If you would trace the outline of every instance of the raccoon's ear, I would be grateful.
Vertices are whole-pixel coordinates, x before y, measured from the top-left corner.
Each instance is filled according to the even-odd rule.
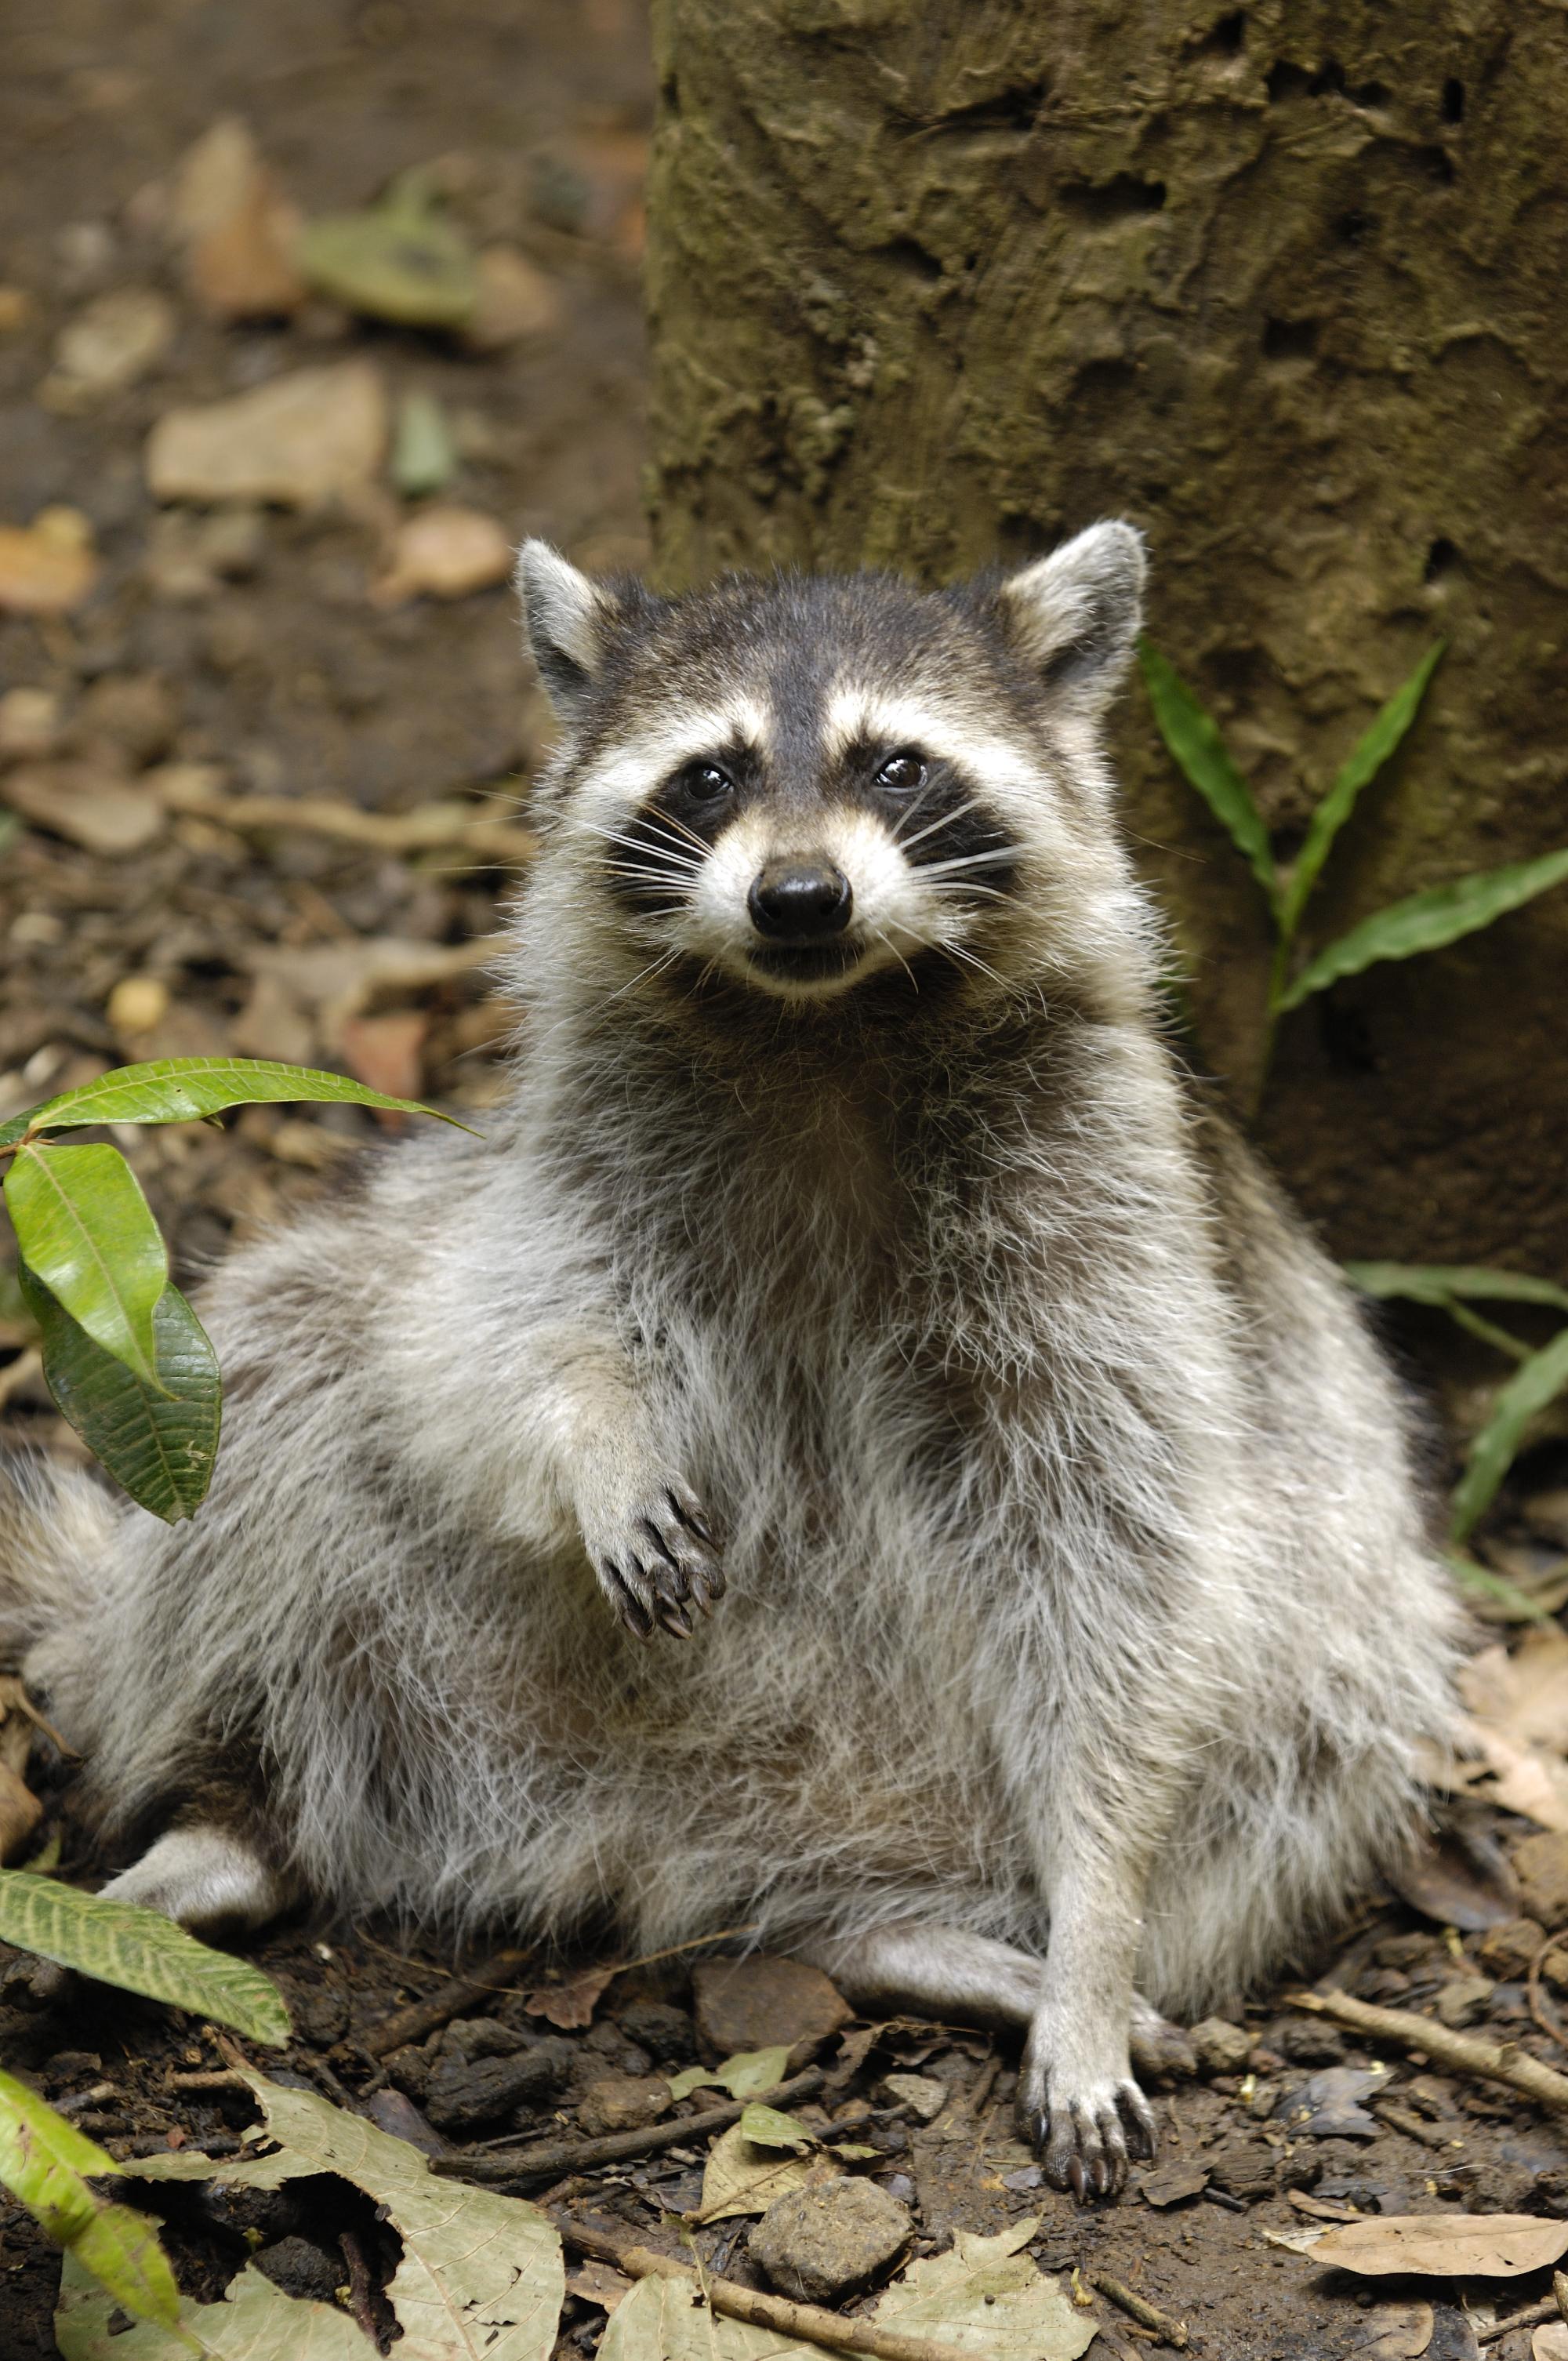
[[[1003,581],[997,595],[1004,629],[1014,650],[1054,689],[1089,718],[1096,718],[1111,697],[1129,660],[1139,627],[1146,565],[1142,534],[1124,521],[1108,521],[1091,527],[1045,558],[1034,561]]]
[[[618,615],[617,601],[543,540],[530,539],[520,549],[514,576],[530,649],[547,692],[563,719],[570,719],[587,694],[601,665]]]

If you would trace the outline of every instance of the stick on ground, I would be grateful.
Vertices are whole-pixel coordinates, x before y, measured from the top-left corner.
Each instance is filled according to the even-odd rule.
[[[845,2319],[821,2308],[754,2290],[704,2270],[699,2286],[714,2312],[788,2336],[834,2350],[876,2356],[876,2361],[974,2361],[973,2350],[891,2329],[864,2319]],[[583,2253],[610,2263],[632,2278],[654,2276],[698,2287],[697,2273],[675,2257],[618,2237],[608,2230],[566,2220],[559,2224],[565,2242]]]
[[[381,2057],[404,2045],[420,2041],[475,2004],[511,1988],[532,1956],[531,1951],[510,1949],[498,1951],[467,1975],[454,1978],[426,1998],[400,2009],[367,2032],[361,2045],[371,2056]]]
[[[1190,2334],[1187,2326],[1107,2272],[1095,2270],[1087,2274],[1092,2286],[1142,2326],[1157,2334],[1164,2343],[1178,2349],[1186,2349],[1190,2342]]]
[[[478,2182],[504,2182],[518,2179],[558,2179],[589,2167],[617,2162],[704,2138],[736,2123],[752,2098],[727,2103],[695,2114],[671,2118],[622,2132],[558,2139],[484,2155],[455,2153],[432,2159],[433,2172]],[[812,2068],[769,2091],[756,2094],[756,2103],[778,2108],[816,2094],[826,2080],[821,2070]]]
[[[1313,1992],[1292,1994],[1288,2005],[1319,2015],[1375,2037],[1423,2050],[1433,2061],[1508,2086],[1553,2112],[1568,2114],[1568,2078],[1541,2063],[1512,2043],[1499,2043],[1453,2030],[1412,2012],[1378,2007],[1339,1992],[1321,1993]]]

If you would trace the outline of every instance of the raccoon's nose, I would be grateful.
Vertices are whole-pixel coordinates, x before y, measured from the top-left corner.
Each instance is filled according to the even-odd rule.
[[[754,879],[748,895],[749,911],[759,932],[776,941],[804,945],[820,941],[840,933],[849,922],[853,900],[850,883],[839,869],[828,862],[769,863]]]

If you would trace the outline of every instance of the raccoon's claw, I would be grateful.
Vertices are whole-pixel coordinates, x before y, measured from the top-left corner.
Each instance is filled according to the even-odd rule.
[[[694,1628],[693,1609],[707,1616],[725,1589],[725,1579],[711,1531],[696,1497],[686,1486],[672,1480],[630,1521],[630,1531],[618,1554],[597,1562],[600,1581],[621,1620],[636,1637],[647,1641],[659,1627],[678,1638],[689,1638]]]
[[[1022,2102],[1019,2111],[1020,2130],[1039,2153],[1045,2176],[1055,2187],[1070,2192],[1080,2203],[1118,2193],[1125,2184],[1130,2158],[1147,2160],[1155,2155],[1157,2135],[1153,2113],[1135,2082],[1123,2081],[1096,2087],[1078,2097],[1051,2095],[1043,2102]]]

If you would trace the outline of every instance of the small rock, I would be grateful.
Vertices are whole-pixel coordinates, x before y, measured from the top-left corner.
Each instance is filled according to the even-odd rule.
[[[905,2173],[894,2171],[883,2174],[879,2185],[901,2203],[912,2208],[916,2205],[917,2194],[915,2181]],[[1031,2168],[1036,2177],[1029,2186],[1038,2186],[1041,2179],[1039,2168]],[[1012,2186],[1021,2176],[1015,2176],[1006,2185]]]
[[[54,752],[59,742],[60,731],[60,701],[56,692],[35,687],[18,686],[0,695],[0,760],[7,761],[42,758]]]
[[[55,346],[55,368],[38,388],[38,398],[43,406],[63,416],[82,413],[138,381],[155,367],[173,339],[178,322],[168,298],[148,288],[122,288],[96,297],[61,331]]]
[[[1244,2028],[1220,2017],[1212,2015],[1191,2027],[1190,2038],[1201,2070],[1211,2074],[1238,2073],[1244,2071],[1253,2046],[1251,2037]]]
[[[400,525],[394,537],[389,570],[371,587],[372,602],[385,609],[422,596],[456,599],[508,580],[513,563],[512,544],[495,519],[473,509],[444,503],[426,507]]]
[[[1543,1941],[1546,1929],[1533,1917],[1520,1917],[1492,1927],[1482,1937],[1477,1947],[1477,1957],[1481,1966],[1499,1979],[1526,1974]]]
[[[387,2054],[382,2062],[391,2082],[416,2103],[423,2100],[434,2063],[422,2044],[408,2044],[400,2047]]]
[[[1395,1970],[1406,1970],[1436,1957],[1442,1952],[1442,1939],[1438,1936],[1422,1932],[1407,1932],[1384,1938],[1374,1946],[1371,1957],[1379,1967]]]
[[[95,681],[86,694],[72,730],[73,743],[100,740],[134,767],[143,767],[168,751],[180,724],[180,707],[166,682],[155,674],[110,674]]]
[[[0,527],[0,613],[54,615],[70,612],[82,603],[97,582],[101,564],[93,551],[91,522],[80,511],[62,506],[44,509],[27,528]]]
[[[5,802],[29,822],[99,855],[111,856],[137,851],[162,832],[166,814],[157,798],[144,788],[91,764],[63,762],[20,765],[6,775],[0,789]]]
[[[123,978],[111,992],[104,1014],[116,1037],[130,1038],[151,1031],[160,1024],[170,1010],[169,987],[158,976],[137,975]],[[326,2037],[327,2043],[341,2037],[341,2031]],[[313,2041],[323,2038],[313,2031],[308,2036]],[[347,2016],[345,2002],[343,2030],[346,2030]],[[302,2021],[296,2008],[296,2022]]]
[[[811,2184],[779,2199],[750,2233],[749,2252],[777,2289],[796,2301],[830,2305],[863,2289],[892,2265],[911,2236],[914,2225],[909,2208],[875,2182],[841,2176]]]
[[[380,374],[369,364],[358,360],[291,372],[225,401],[170,410],[153,428],[147,445],[146,471],[154,497],[166,501],[269,503],[307,511],[366,489],[386,454],[389,426],[388,402]]]
[[[336,2265],[318,2247],[301,2235],[289,2235],[262,2247],[253,2256],[256,2268],[289,2296],[334,2305],[336,2289],[343,2284],[347,2275],[342,2265]]]
[[[1223,2191],[1246,2202],[1258,2202],[1275,2193],[1278,2160],[1275,2149],[1261,2140],[1231,2141],[1204,2153],[1202,2162],[1212,2183]]]
[[[483,2058],[468,2065],[460,2059],[444,2060],[430,2076],[425,2093],[425,2111],[436,2128],[447,2132],[467,2129],[506,2115],[523,2102],[532,2103],[561,2090],[570,2068],[570,2043],[547,2041],[511,2056]]]
[[[364,2103],[368,2117],[380,2129],[409,2143],[429,2155],[446,2153],[447,2145],[402,2090],[389,2087],[376,2091]]]
[[[696,2057],[696,2028],[687,2011],[657,2001],[634,2001],[620,2010],[618,2022],[625,2037],[660,2063],[685,2064]]]
[[[436,2045],[441,2063],[455,2060],[466,2064],[483,2058],[514,2055],[527,2045],[525,2035],[502,2023],[488,2017],[452,2019],[441,2034]]]
[[[347,1992],[338,1985],[326,1983],[295,1993],[293,2013],[296,2028],[303,2038],[319,2048],[327,2048],[344,2038],[350,2026],[350,2004]],[[130,985],[150,986],[157,981],[150,978],[127,979],[116,991],[123,993]],[[110,1016],[113,1023],[114,995],[110,1005]],[[151,1029],[150,1026],[128,1029]]]
[[[1375,2137],[1381,2125],[1359,2103],[1387,2087],[1388,2075],[1341,2066],[1320,2070],[1277,2104],[1276,2112],[1292,2135],[1304,2134],[1319,2138]]]
[[[1160,2210],[1199,2195],[1207,2185],[1210,2176],[1207,2165],[1190,2160],[1171,2162],[1145,2174],[1137,2184],[1138,2191],[1151,2206]]]
[[[598,2078],[583,2090],[576,2112],[582,2130],[596,2135],[637,2128],[658,2120],[672,2104],[669,2084],[661,2077],[649,2075],[638,2077],[618,2073]]]
[[[183,158],[173,194],[170,226],[185,247],[185,280],[199,304],[215,318],[233,320],[279,317],[295,312],[308,292],[291,256],[303,219],[282,193],[243,120],[230,115],[216,122]]]
[[[1544,1831],[1526,1838],[1512,1850],[1511,1862],[1519,1883],[1522,1908],[1527,1917],[1550,1929],[1568,1924],[1568,1834]]]
[[[1275,2045],[1286,2059],[1293,2063],[1319,2067],[1328,2067],[1342,2062],[1345,2054],[1345,2037],[1336,2026],[1310,2018],[1300,2018],[1285,2023],[1275,2037]]]
[[[1459,1976],[1445,1984],[1436,1998],[1435,2014],[1440,2023],[1451,2029],[1460,2029],[1474,2024],[1485,2015],[1496,1987],[1489,1979],[1474,1976]]]
[[[893,2073],[884,2077],[882,2087],[890,2099],[904,2105],[922,2123],[930,2123],[941,2111],[950,2095],[947,2085],[934,2078],[910,2073]]]
[[[478,290],[476,308],[459,334],[461,341],[474,350],[486,353],[501,350],[525,337],[547,335],[558,326],[563,313],[557,286],[515,247],[497,244],[482,250],[477,258]]]
[[[827,2037],[848,2022],[852,2012],[824,1972],[799,1961],[762,1955],[737,1960],[706,1960],[693,1970],[693,1989],[698,2034],[718,2057]]]

